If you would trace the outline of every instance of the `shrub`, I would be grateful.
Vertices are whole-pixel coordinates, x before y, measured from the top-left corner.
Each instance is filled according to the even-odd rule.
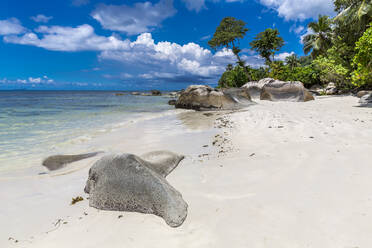
[[[226,70],[222,75],[218,83],[219,87],[240,87],[244,85],[245,83],[249,81],[248,75],[247,74],[244,68],[240,66],[235,66],[234,68],[230,70]]]
[[[352,73],[352,81],[353,85],[359,87],[372,88],[372,22],[370,25],[371,27],[366,30],[363,35],[356,43],[355,49],[356,53],[353,59],[353,64],[356,68]]]

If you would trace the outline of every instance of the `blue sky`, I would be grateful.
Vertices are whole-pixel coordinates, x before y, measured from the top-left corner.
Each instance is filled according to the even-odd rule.
[[[0,3],[0,89],[45,89],[50,90],[61,89],[122,90],[157,89],[170,90],[183,88],[190,84],[216,84],[226,65],[235,61],[230,50],[211,51],[207,44],[222,18],[230,16],[246,21],[249,32],[241,42],[242,56],[252,67],[259,67],[264,61],[255,53],[249,50],[249,43],[256,34],[270,27],[277,27],[286,44],[277,55],[278,60],[283,59],[290,53],[302,54],[301,36],[307,33],[306,25],[320,14],[333,15],[332,0],[156,0],[152,1],[122,0],[57,0],[53,1],[3,0]]]

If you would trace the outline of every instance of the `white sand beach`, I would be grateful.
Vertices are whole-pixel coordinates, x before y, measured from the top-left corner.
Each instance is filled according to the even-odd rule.
[[[140,154],[155,150],[168,150],[185,155],[185,158],[167,178],[170,184],[181,193],[188,206],[188,215],[183,225],[177,228],[168,227],[162,218],[153,215],[125,212],[104,211],[91,208],[84,190],[89,168],[100,156],[73,163],[60,171],[41,175],[36,172],[22,177],[5,176],[0,178],[0,247],[35,247],[56,248],[76,247],[83,248],[124,247],[129,248],[156,247],[203,247],[296,248],[372,248],[372,108],[357,107],[358,98],[351,96],[319,97],[313,102],[275,102],[263,101],[237,112],[215,112],[209,117],[202,112],[180,111],[175,114],[129,124],[88,141],[89,152],[100,150],[112,153],[129,153]],[[83,196],[83,201],[70,205],[71,197]],[[45,170],[40,166],[40,172]]]

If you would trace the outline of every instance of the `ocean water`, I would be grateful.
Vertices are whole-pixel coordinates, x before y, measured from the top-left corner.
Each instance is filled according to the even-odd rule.
[[[72,144],[89,140],[95,134],[108,131],[129,121],[173,109],[173,107],[167,104],[169,98],[160,96],[135,96],[128,94],[121,96],[115,96],[117,92],[97,91],[0,91],[0,172],[6,170],[27,167],[27,160],[32,161],[46,155],[67,148]]]

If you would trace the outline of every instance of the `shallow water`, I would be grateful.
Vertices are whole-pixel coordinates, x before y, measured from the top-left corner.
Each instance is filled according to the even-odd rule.
[[[0,171],[16,169],[29,166],[28,161],[40,160],[44,156],[60,152],[70,151],[71,145],[84,142],[99,134],[104,133],[123,125],[127,122],[146,117],[172,109],[167,103],[170,98],[163,97],[133,96],[129,94],[118,96],[113,92],[91,91],[0,91]]]

